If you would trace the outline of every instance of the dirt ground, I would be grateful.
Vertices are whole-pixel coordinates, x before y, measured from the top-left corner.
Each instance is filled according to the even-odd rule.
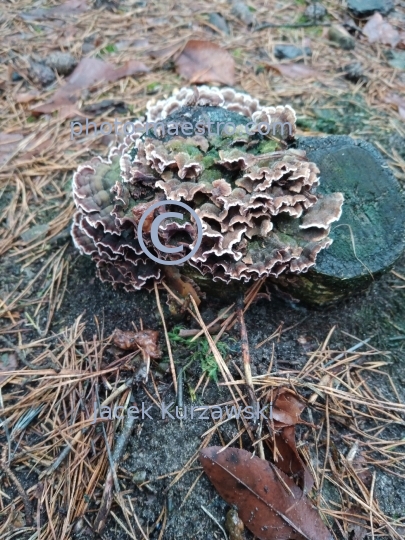
[[[106,397],[133,375],[140,357],[129,356],[122,369],[91,378],[89,372],[107,370],[124,355],[105,342],[115,329],[133,330],[133,324],[158,331],[164,365],[169,362],[163,325],[154,292],[126,293],[96,279],[95,264],[75,250],[69,234],[74,209],[70,184],[77,165],[95,155],[107,155],[113,136],[70,139],[69,122],[83,112],[94,120],[132,119],[142,114],[149,99],[161,99],[189,82],[176,72],[175,56],[188,39],[212,40],[230,53],[235,63],[234,87],[249,93],[267,105],[290,104],[296,109],[300,135],[344,134],[365,139],[378,147],[402,186],[405,178],[405,141],[404,116],[405,62],[403,44],[370,43],[361,31],[367,21],[352,16],[341,1],[324,0],[327,15],[311,27],[304,13],[309,5],[304,1],[250,0],[247,4],[226,2],[155,2],[110,0],[55,2],[17,0],[3,2],[0,8],[0,95],[3,111],[0,120],[0,398],[1,444],[0,501],[0,539],[32,539],[97,538],[123,540],[131,538],[210,540],[224,537],[216,521],[223,526],[229,506],[218,494],[194,458],[213,422],[156,419],[137,422],[118,468],[121,492],[130,498],[137,519],[115,499],[103,533],[97,534],[90,529],[99,507],[108,467],[107,439],[112,448],[121,428],[117,421],[95,428],[92,444],[85,430],[79,443],[71,441],[86,425],[92,405],[81,401],[86,392]],[[365,339],[360,360],[373,367],[364,370],[364,387],[378,402],[405,404],[405,257],[387,274],[367,290],[331,307],[315,310],[279,297],[270,289],[271,298],[257,298],[245,314],[253,377],[285,373],[296,375],[327,339],[327,354],[343,353]],[[325,413],[325,401],[320,398],[317,406],[305,411],[302,418],[319,429],[297,426],[296,439],[323,481],[313,497],[336,539],[405,538],[404,411],[381,424],[353,409],[351,420]],[[34,111],[63,84],[65,75],[46,70],[44,61],[52,51],[68,52],[77,62],[84,58],[98,58],[117,66],[134,59],[144,63],[150,71],[81,89],[72,101],[47,113]],[[374,480],[367,490],[345,493],[329,479],[347,478],[338,466],[357,440]],[[229,403],[228,389],[212,380],[191,399],[202,372],[199,360],[187,368],[184,397],[186,405]],[[170,369],[161,375],[156,364],[152,363],[153,380],[132,387],[132,396],[137,403],[163,399],[166,404],[176,399]],[[297,74],[286,60],[287,72],[279,72],[274,47],[285,43],[312,48],[312,56],[293,63],[315,70]],[[236,381],[243,369],[239,323],[220,338],[227,346],[226,362]],[[208,444],[240,446],[252,450],[251,442],[233,421],[217,429]],[[345,24],[356,46],[351,50],[342,49],[326,37],[329,27],[320,24]],[[232,301],[207,295],[199,309],[206,324],[214,320]],[[166,306],[167,294],[163,288],[159,293],[167,327],[200,328],[191,317],[175,318]],[[395,1],[395,10],[385,17],[394,29],[404,29],[405,2]],[[171,342],[176,370],[186,363],[188,352],[181,344]],[[69,443],[75,447],[67,459],[49,475],[45,473]],[[33,526],[27,522],[24,499],[10,468],[33,505]],[[346,515],[361,516],[363,528],[354,529]],[[78,385],[63,370],[81,370]],[[306,400],[314,393],[308,386],[298,390]],[[50,360],[63,368],[59,376],[46,363]],[[220,14],[227,27],[219,28],[213,14]],[[1,371],[14,371],[11,377],[1,377]],[[43,395],[45,407],[35,413]],[[362,435],[376,433],[372,443]],[[335,465],[324,465],[330,453]],[[376,513],[366,511],[371,500]],[[142,477],[139,488],[132,475]],[[246,540],[254,537],[246,530]],[[61,11],[46,11],[65,6]]]
[[[395,382],[402,401],[405,397],[404,387],[405,377],[404,350],[403,340],[398,340],[398,328],[405,328],[405,293],[394,289],[392,277],[388,275],[371,287],[366,293],[355,296],[333,308],[317,310],[289,304],[273,295],[271,302],[260,300],[248,312],[246,319],[248,331],[253,373],[259,375],[266,373],[271,355],[273,340],[256,351],[255,346],[275,331],[283,322],[285,328],[298,325],[275,341],[274,369],[301,369],[308,359],[308,352],[316,349],[331,327],[337,326],[329,345],[332,350],[346,350],[356,342],[348,334],[363,340],[373,336],[371,343],[382,351],[390,351],[389,364],[386,370]],[[124,292],[114,291],[93,278],[93,265],[81,257],[71,274],[70,297],[66,298],[59,313],[65,324],[70,325],[86,305],[85,321],[89,336],[95,331],[94,317],[103,317],[107,336],[116,328],[131,328],[131,321],[142,319],[146,327],[163,329],[153,296],[140,292],[133,297]],[[165,422],[155,413],[156,421],[146,420],[140,434],[131,440],[125,467],[130,471],[146,470],[148,480],[178,469],[199,447],[202,435],[210,426],[210,422],[185,422],[181,428],[178,420]],[[222,523],[228,507],[205,478],[201,478],[184,505],[179,509],[189,489],[200,471],[194,471],[189,473],[172,488],[173,512],[168,522],[164,539],[189,538],[208,539],[221,537],[215,524],[209,520],[199,506],[204,505]],[[375,489],[380,506],[391,516],[402,517],[405,504],[404,479],[378,472]],[[169,484],[168,480],[154,484],[157,493],[144,493],[137,497],[138,516],[152,523],[157,519],[164,497],[161,492]],[[212,383],[200,403],[205,405],[227,402],[225,391],[218,392]],[[210,300],[204,304],[203,315],[208,323],[228,302]],[[392,395],[392,389],[387,381],[376,376],[369,384],[383,394]],[[341,438],[344,428],[334,430],[332,437],[336,445],[348,451]],[[238,432],[235,426],[229,426],[221,432],[226,441],[231,440]],[[394,427],[390,435],[401,440],[405,437],[405,426]],[[167,403],[175,399],[173,391],[169,389],[163,400]],[[325,487],[326,497],[336,499],[332,486]],[[127,538],[120,531],[116,530],[109,538]],[[232,354],[232,359],[242,368],[240,354]],[[402,274],[405,269],[405,259],[395,267]],[[239,341],[239,327],[230,334]],[[139,401],[148,401],[146,394],[140,391]],[[217,437],[212,444],[221,444]],[[191,404],[189,397],[185,403]],[[154,386],[148,385],[151,392]]]

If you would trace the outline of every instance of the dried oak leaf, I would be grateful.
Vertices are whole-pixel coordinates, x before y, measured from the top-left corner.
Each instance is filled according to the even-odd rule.
[[[176,61],[176,65],[178,73],[193,83],[201,83],[212,82],[221,83],[225,85],[234,85],[234,61],[231,55],[217,44],[208,41],[196,40],[189,40],[185,46],[182,52]]]
[[[289,78],[295,79],[312,78],[316,78],[320,76],[319,72],[313,68],[304,64],[296,63],[287,63],[283,64],[268,64],[269,67],[279,72],[283,76]]]
[[[124,350],[134,350],[138,347],[142,349],[145,354],[151,358],[156,359],[160,358],[162,353],[161,352],[158,344],[159,332],[151,330],[143,330],[138,332],[128,331],[124,331],[116,329],[113,334],[113,344]]]
[[[200,305],[201,301],[196,290],[190,282],[185,281],[186,278],[180,274],[179,270],[174,266],[168,266],[164,269],[166,281],[171,288],[180,295],[180,297],[186,300],[191,295],[195,301],[197,305]]]
[[[314,483],[313,477],[305,463],[303,461],[296,447],[295,436],[295,425],[302,422],[300,416],[305,407],[305,403],[294,391],[287,388],[281,388],[276,397],[272,409],[272,413],[274,432],[274,439],[266,439],[266,442],[275,457],[276,465],[286,474],[294,479],[302,490],[306,493],[310,492]],[[277,448],[277,453],[273,451]]]
[[[150,70],[142,63],[136,60],[129,61],[121,67],[117,67],[111,64],[95,58],[83,58],[73,72],[66,80],[66,84],[57,90],[50,100],[31,109],[35,113],[44,113],[49,114],[63,107],[72,107],[78,98],[81,91],[88,89],[98,84],[109,82],[113,82],[121,78],[147,72]],[[72,113],[77,114],[77,111],[72,109]]]
[[[388,94],[385,98],[384,100],[386,103],[395,105],[398,109],[399,116],[403,119],[405,119],[405,99],[397,94]]]
[[[391,45],[392,48],[396,47],[400,41],[401,37],[399,33],[391,24],[384,20],[380,13],[376,12],[367,22],[363,29],[363,33],[367,36],[369,43],[381,43]]]
[[[1,375],[1,372],[6,372],[15,370],[18,366],[18,362],[17,355],[14,353],[3,353],[0,357],[0,383],[1,383],[9,377],[9,375]]]
[[[251,453],[242,449],[228,448],[224,450],[220,447],[209,447],[200,451],[199,458],[207,475],[223,499],[228,503],[237,506],[239,516],[250,531],[261,540],[332,540],[332,536],[327,529],[315,508],[299,487],[286,475],[270,463],[257,457],[253,457]]]

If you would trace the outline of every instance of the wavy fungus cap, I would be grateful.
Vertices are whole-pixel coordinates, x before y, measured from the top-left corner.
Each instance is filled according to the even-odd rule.
[[[203,129],[189,136],[177,134],[169,136],[160,127],[143,135],[139,133],[128,135],[120,145],[112,148],[107,159],[96,157],[79,167],[73,178],[73,195],[77,210],[74,217],[72,234],[76,247],[96,261],[99,277],[104,281],[123,284],[128,291],[152,286],[163,277],[163,267],[144,255],[137,239],[137,225],[144,212],[155,202],[165,200],[182,201],[194,209],[202,222],[203,238],[199,249],[187,263],[203,274],[228,283],[232,280],[247,282],[265,276],[277,276],[284,272],[301,273],[314,265],[319,251],[329,246],[332,241],[328,236],[331,224],[340,218],[344,196],[340,192],[322,196],[316,194],[319,171],[315,163],[307,161],[304,150],[287,149],[287,143],[295,133],[295,112],[290,106],[264,107],[252,97],[229,88],[220,89],[202,86],[197,88],[183,88],[168,99],[147,106],[146,121],[166,125],[179,121],[197,123],[230,121],[244,127],[249,122],[266,122],[270,125],[289,123],[291,128],[287,135],[263,135],[260,129],[238,129],[231,135]],[[179,259],[192,249],[197,236],[196,224],[191,217],[182,219],[164,218],[159,229],[159,240],[168,247],[184,246],[183,252],[175,254],[159,253],[151,242],[150,229],[154,218],[161,212],[179,211],[178,207],[167,205],[157,209],[146,221],[143,230],[143,239],[148,249],[160,259]]]

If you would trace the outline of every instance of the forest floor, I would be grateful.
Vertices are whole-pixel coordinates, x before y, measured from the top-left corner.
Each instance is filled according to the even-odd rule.
[[[265,105],[289,104],[296,110],[299,135],[343,134],[367,140],[377,147],[403,187],[405,179],[405,35],[405,2],[397,1],[378,31],[363,32],[368,18],[357,18],[337,0],[323,0],[327,14],[315,22],[305,14],[309,4],[304,1],[251,0],[247,2],[161,1],[70,0],[58,3],[30,0],[3,1],[0,13],[0,196],[0,539],[34,539],[97,538],[122,540],[141,538],[173,540],[221,538],[228,507],[203,472],[196,453],[204,445],[231,445],[254,450],[245,428],[232,421],[219,426],[211,420],[148,420],[137,422],[116,471],[120,493],[115,493],[104,530],[96,534],[93,529],[110,463],[109,450],[122,432],[122,422],[113,420],[91,426],[95,398],[105,400],[115,392],[115,404],[172,402],[176,397],[165,336],[170,339],[176,372],[195,355],[184,376],[184,404],[231,404],[229,386],[216,384],[217,364],[204,336],[193,343],[179,339],[179,329],[200,329],[212,322],[227,326],[214,353],[221,354],[236,382],[243,371],[240,327],[230,299],[207,296],[199,306],[203,324],[188,314],[182,320],[173,317],[166,305],[167,289],[159,289],[159,304],[155,292],[128,293],[97,280],[93,262],[75,250],[69,233],[74,209],[71,190],[72,176],[78,165],[96,155],[106,156],[115,136],[102,135],[70,138],[70,122],[85,116],[96,122],[133,119],[143,115],[147,102],[169,96],[174,89],[193,83],[182,76],[176,61],[188,40],[211,41],[228,53],[234,65],[234,73],[223,70],[227,83],[256,97]],[[316,310],[282,299],[272,292],[270,300],[253,289],[245,314],[253,380],[260,390],[285,386],[295,389],[309,404],[303,415],[306,424],[296,426],[297,448],[316,478],[311,498],[336,539],[404,538],[405,532],[405,261],[403,257],[390,272],[368,289],[332,307]],[[163,357],[159,365],[153,361],[148,383],[121,388],[136,373],[141,361],[139,350],[126,354],[112,345],[111,337],[115,329],[130,331],[135,327],[158,331]],[[69,96],[55,93],[69,73],[85,58],[103,60],[94,78],[81,72]],[[278,59],[275,54],[278,45],[309,47],[312,53],[297,59]],[[346,49],[328,37],[331,26],[344,25],[353,48]],[[130,76],[111,76],[111,67],[126,66]],[[343,369],[332,376],[327,367],[337,361]],[[71,55],[48,62],[55,50]]]

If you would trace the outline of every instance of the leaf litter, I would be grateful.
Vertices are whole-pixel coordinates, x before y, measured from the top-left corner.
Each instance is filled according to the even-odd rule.
[[[176,66],[179,74],[188,80],[192,84],[212,82],[232,86],[235,81],[233,57],[225,50],[215,43],[209,41],[197,40],[189,40],[176,60]]]
[[[90,413],[88,407],[83,413],[81,396],[88,395],[91,402],[99,382],[106,398],[114,392],[115,382],[125,383],[115,366],[108,368],[103,362],[107,341],[99,334],[93,340],[83,338],[84,327],[79,320],[67,326],[60,335],[52,333],[38,339],[32,337],[35,331],[49,328],[65,296],[69,262],[58,242],[68,228],[71,217],[69,175],[82,157],[98,147],[99,140],[87,140],[84,149],[59,135],[64,127],[62,117],[47,117],[47,129],[57,144],[40,150],[41,130],[28,109],[14,104],[24,105],[41,97],[48,103],[50,95],[32,88],[29,81],[11,82],[12,64],[0,66],[0,90],[10,92],[3,121],[1,191],[9,197],[1,216],[4,226],[0,240],[0,252],[14,264],[24,265],[28,279],[19,278],[1,299],[0,308],[4,331],[18,337],[18,348],[4,347],[8,364],[0,375],[7,378],[8,384],[1,383],[2,413],[12,434],[21,436],[20,451],[2,456],[2,463],[13,469],[36,467],[48,484],[26,489],[29,498],[47,512],[47,522],[40,521],[41,537],[48,539],[68,537],[74,523],[79,527],[81,516],[90,517],[88,496],[100,501],[99,489],[106,477],[109,467],[106,441],[95,436],[95,454],[89,449],[92,432],[84,432]],[[360,354],[329,350],[326,344],[313,353],[302,372],[274,373],[265,378],[252,377],[256,394],[273,402],[273,411],[277,409],[277,390],[294,388],[301,393],[314,392],[318,398],[307,410],[317,416],[317,428],[308,426],[308,438],[296,441],[293,418],[293,426],[275,427],[274,438],[282,431],[311,473],[315,482],[314,494],[307,491],[334,533],[357,540],[366,535],[404,538],[403,520],[384,515],[377,500],[371,472],[385,471],[389,478],[405,476],[401,439],[374,436],[392,426],[401,425],[404,410],[399,398],[391,401],[366,387],[366,375],[382,375],[384,352],[373,349]],[[95,15],[102,31],[93,27],[97,35],[89,43],[94,54],[116,37],[120,38],[129,18],[126,13],[112,13],[90,10],[88,1],[74,0],[32,15],[25,24],[21,10],[16,18],[13,6],[3,6],[11,24],[2,26],[3,42],[20,52],[33,46],[49,52],[50,47],[65,47],[79,57],[84,40],[88,40]],[[143,8],[139,7],[139,28],[128,27],[127,33],[147,37],[151,50],[164,51],[150,67],[154,70],[141,79],[130,77],[93,87],[81,82],[73,91],[72,102],[75,107],[81,97],[91,102],[105,95],[123,98],[135,110],[143,109],[147,97],[145,87],[159,79],[158,100],[168,88],[178,84],[178,78],[173,71],[161,67],[192,37],[206,42],[213,39],[206,31],[189,32],[196,13],[173,11],[187,23],[183,26],[160,25],[159,32],[151,31],[155,24],[152,18],[143,19]],[[290,83],[272,72],[268,78],[257,74],[247,66],[261,64],[256,52],[263,46],[264,33],[234,35],[234,15],[225,5],[223,15],[232,30],[230,38],[224,38],[223,47],[235,51],[234,82],[257,96],[280,95],[289,101],[300,95],[303,115],[312,109],[305,103],[321,101],[324,90],[297,77]],[[400,91],[384,103],[385,92],[392,92],[399,80],[393,69],[384,65],[378,54],[370,55],[370,46],[365,40],[357,39],[355,53],[327,54],[323,37],[314,37],[312,45],[319,55],[307,67],[322,74],[322,81],[334,91],[347,91],[351,86],[336,78],[335,68],[350,54],[361,59],[366,69],[376,74],[380,91],[372,84],[359,90],[372,107],[378,107],[380,125],[398,118],[389,105],[403,109]],[[9,530],[14,524],[28,523],[25,510],[26,494],[18,489],[12,499],[2,498],[0,533],[1,538],[17,537]],[[274,444],[268,431],[266,455],[279,470],[285,461],[296,464],[295,451],[287,461],[279,443]],[[17,367],[18,357],[25,352],[33,365],[39,367],[51,356],[61,365],[61,373],[47,367],[41,370]],[[58,212],[46,217],[47,235],[26,244],[23,239],[43,223],[41,211],[57,205]],[[67,413],[56,425],[43,409],[35,414],[42,399]],[[114,500],[123,510],[124,527],[132,533],[134,514],[125,499]],[[121,56],[104,63],[119,66],[135,58],[130,43]],[[245,383],[226,378],[237,403],[244,398],[236,389]],[[113,447],[117,429],[106,425],[107,444]],[[198,60],[198,70],[190,76],[203,77],[201,71],[212,69],[205,60]],[[192,467],[196,456],[192,457],[175,476],[174,483]],[[259,7],[254,16],[261,22],[267,21],[268,9]],[[286,474],[302,489],[302,475],[289,470]],[[326,486],[338,489],[340,503],[331,501]],[[340,432],[344,446],[336,448],[333,442],[333,430]],[[291,13],[277,13],[276,20],[291,23]],[[329,365],[340,353],[344,362],[332,371]],[[221,318],[222,328],[231,328],[236,319]],[[272,29],[272,36],[284,41],[284,30]],[[354,459],[343,450],[358,444]],[[369,433],[361,422],[372,421],[374,431]],[[402,159],[394,157],[398,170],[405,171]],[[72,449],[62,462],[59,458],[70,444]],[[129,394],[125,389],[118,403],[124,404]],[[55,27],[31,24],[42,19]],[[221,351],[216,349],[213,357],[220,363]],[[58,29],[56,18],[63,19],[63,28]],[[209,81],[215,80],[219,68],[215,68]],[[42,432],[46,441],[34,439]],[[142,60],[149,65],[148,57],[136,55]],[[252,437],[252,448],[258,447],[257,440]],[[254,433],[247,424],[244,434]],[[57,508],[68,508],[65,516]],[[214,426],[213,433],[220,433],[220,428]],[[215,336],[209,346],[215,348]],[[209,435],[202,444],[209,445]],[[168,517],[163,513],[160,524]],[[35,150],[27,153],[33,143]],[[75,419],[74,410],[81,411]]]
[[[66,79],[66,83],[57,90],[49,101],[31,108],[32,113],[51,113],[61,108],[65,108],[64,118],[76,116],[77,111],[74,105],[79,97],[80,92],[98,85],[109,82],[114,82],[122,78],[148,72],[148,68],[141,62],[137,60],[130,60],[121,67],[116,67],[109,63],[95,58],[84,58],[80,62],[71,75]]]
[[[237,506],[239,516],[252,533],[261,540],[285,540],[289,539],[302,540],[332,540],[332,537],[310,501],[288,476],[266,461],[254,456],[246,450],[233,448],[209,447],[201,451],[199,458],[207,475],[221,496],[229,503]]]

